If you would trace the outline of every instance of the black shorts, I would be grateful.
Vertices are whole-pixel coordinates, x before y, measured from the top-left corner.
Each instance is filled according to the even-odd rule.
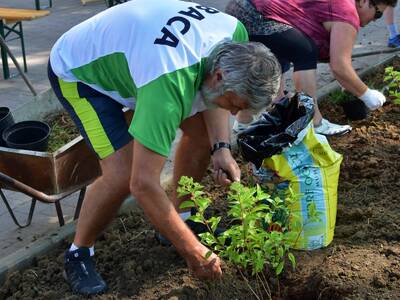
[[[299,30],[289,25],[265,18],[253,5],[250,0],[231,0],[226,7],[226,13],[235,17],[243,23],[247,30],[251,41],[261,42],[271,50],[280,62],[282,69],[282,74],[290,69],[291,62],[294,67],[294,71],[311,70],[317,68],[318,56],[318,48],[313,40]]]

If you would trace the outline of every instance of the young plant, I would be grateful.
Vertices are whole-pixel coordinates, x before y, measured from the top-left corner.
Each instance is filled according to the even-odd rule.
[[[335,90],[329,94],[329,98],[332,103],[339,105],[341,105],[346,102],[356,99],[353,95],[346,91],[339,90]]]
[[[205,218],[205,211],[212,201],[203,191],[203,186],[188,177],[182,177],[179,182],[178,192],[179,196],[190,195],[190,200],[185,201],[181,204],[180,208],[196,208],[197,213],[189,219],[203,224],[208,228],[208,232],[200,234],[201,241],[212,250],[206,255],[210,256],[212,251],[236,267],[244,277],[243,271],[250,270],[252,275],[262,283],[266,292],[270,296],[269,288],[265,287],[266,281],[260,279],[264,276],[262,272],[268,268],[272,269],[276,275],[282,274],[285,264],[288,259],[294,269],[296,264],[294,254],[289,250],[297,241],[302,230],[301,223],[298,216],[292,213],[289,208],[299,197],[291,192],[279,192],[275,195],[268,194],[258,185],[251,187],[246,187],[238,182],[233,183],[228,194],[228,217],[233,221],[233,225],[222,234],[216,237],[215,232],[222,218],[214,216]],[[318,213],[314,203],[310,203],[308,210],[310,222],[318,221]],[[258,295],[252,290],[256,296]]]
[[[384,82],[388,82],[387,88],[389,95],[393,98],[393,102],[396,104],[400,104],[400,71],[396,70],[395,70],[393,66],[385,67]]]

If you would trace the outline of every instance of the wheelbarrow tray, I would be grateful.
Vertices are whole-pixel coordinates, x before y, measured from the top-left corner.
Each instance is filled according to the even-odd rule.
[[[83,138],[79,136],[56,151],[52,153],[23,150],[0,147],[0,172],[39,191],[49,195],[54,195],[63,194],[78,190],[82,187],[86,186],[101,174],[98,158],[86,144]],[[10,185],[0,179],[0,188],[13,189]]]

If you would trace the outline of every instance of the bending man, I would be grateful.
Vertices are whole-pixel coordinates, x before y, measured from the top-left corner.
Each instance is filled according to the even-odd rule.
[[[243,25],[234,18],[215,9],[188,2],[172,0],[135,0],[109,9],[72,28],[58,40],[51,51],[49,69],[49,77],[54,91],[79,128],[84,138],[101,160],[102,175],[89,188],[83,203],[73,244],[65,255],[65,272],[68,281],[74,291],[82,294],[91,295],[103,292],[106,288],[106,284],[95,270],[92,258],[94,251],[93,246],[97,237],[113,218],[124,199],[132,193],[155,228],[173,244],[186,261],[190,269],[200,278],[215,278],[221,276],[220,259],[214,254],[205,260],[208,249],[200,243],[178,213],[179,199],[169,199],[160,184],[160,175],[178,128],[183,132],[177,149],[174,170],[174,183],[183,175],[191,176],[197,180],[202,179],[210,160],[210,150],[215,149],[211,158],[217,182],[225,185],[234,180],[240,180],[240,171],[229,150],[230,132],[228,119],[230,114],[234,114],[243,109],[259,110],[265,108],[278,93],[280,75],[280,66],[273,54],[261,43],[247,43],[247,33]],[[128,128],[121,110],[125,105],[134,110],[133,120]]]

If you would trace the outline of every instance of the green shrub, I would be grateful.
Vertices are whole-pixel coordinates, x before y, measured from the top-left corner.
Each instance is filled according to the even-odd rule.
[[[395,70],[393,66],[391,66],[385,68],[384,81],[388,83],[386,87],[390,96],[393,98],[393,102],[396,104],[400,104],[400,71],[396,70]]]
[[[221,220],[220,216],[205,217],[205,212],[211,203],[210,199],[203,190],[203,186],[191,178],[183,176],[180,180],[177,192],[180,197],[190,195],[190,199],[181,204],[180,208],[190,208],[195,207],[198,212],[189,219],[207,225],[208,232],[200,234],[201,242],[211,249],[207,256],[214,252],[229,263],[238,268],[242,275],[249,269],[252,275],[261,280],[262,272],[269,268],[278,276],[284,269],[286,259],[294,269],[296,264],[295,257],[290,249],[296,242],[302,230],[298,215],[293,214],[290,209],[291,205],[298,200],[300,195],[295,195],[290,191],[285,193],[279,192],[272,196],[264,191],[259,185],[252,187],[247,187],[238,182],[234,182],[230,187],[227,198],[228,204],[228,216],[233,224],[221,236],[216,236],[214,233]],[[315,204],[313,202],[308,206],[309,222],[318,222],[319,220]]]

